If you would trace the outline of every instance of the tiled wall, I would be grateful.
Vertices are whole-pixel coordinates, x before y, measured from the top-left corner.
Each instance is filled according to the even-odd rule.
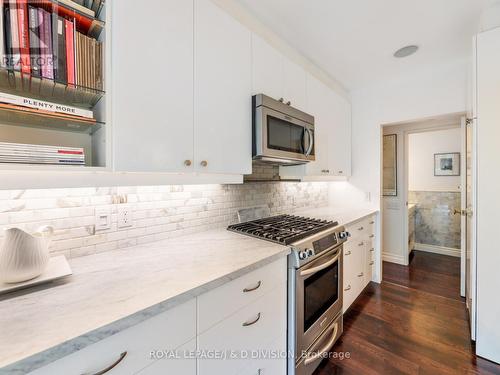
[[[50,250],[53,255],[63,254],[69,257],[76,257],[150,242],[218,227],[224,227],[237,220],[237,209],[265,204],[269,205],[272,214],[289,213],[298,208],[324,206],[328,204],[328,183],[284,183],[272,182],[270,183],[247,183],[240,185],[198,185],[57,189],[0,191],[0,228],[16,226],[31,231],[44,224],[54,225],[56,231]],[[133,210],[133,227],[125,229],[117,229],[117,200],[125,198]],[[112,229],[95,232],[95,208],[108,209],[112,212]],[[4,234],[1,230],[0,241]]]
[[[409,203],[416,203],[415,216],[415,242],[423,244],[447,247],[456,249],[460,249],[460,234],[461,230],[460,225],[460,215],[453,215],[454,210],[460,210],[460,192],[409,191]]]

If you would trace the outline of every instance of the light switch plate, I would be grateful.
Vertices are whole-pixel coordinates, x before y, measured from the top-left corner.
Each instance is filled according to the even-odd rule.
[[[96,209],[95,212],[95,230],[97,231],[102,230],[106,230],[111,228],[111,211],[108,209]]]

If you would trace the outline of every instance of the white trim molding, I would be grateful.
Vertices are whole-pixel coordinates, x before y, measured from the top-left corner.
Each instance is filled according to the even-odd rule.
[[[407,266],[408,265],[406,257],[401,255],[392,254],[386,253],[382,253],[382,259],[387,262],[394,263]]]
[[[461,257],[461,251],[460,249],[452,248],[441,246],[432,245],[417,243],[415,243],[414,248],[414,250],[422,251],[427,252],[444,255],[456,257]]]

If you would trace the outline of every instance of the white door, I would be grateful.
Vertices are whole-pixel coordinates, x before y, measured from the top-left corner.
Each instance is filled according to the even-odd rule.
[[[194,97],[194,131],[195,169],[199,172],[206,172],[236,174],[249,174],[252,170],[251,160],[252,156],[251,151],[251,34],[249,30],[209,0],[195,0],[195,42],[194,75],[195,88]]]
[[[284,59],[281,53],[274,48],[256,34],[252,34],[252,95],[264,94],[278,100],[284,96],[283,88],[284,84],[283,63]]]
[[[500,113],[499,109],[500,87],[500,28],[481,33],[477,37],[477,117],[475,131],[475,139],[477,175],[477,185],[475,214],[477,231],[476,238],[477,257],[476,265],[476,351],[477,355],[484,357],[495,362],[500,362],[500,325],[498,319],[500,315],[500,300],[498,296],[498,287],[500,283],[500,253],[498,246],[499,227],[497,222],[500,209],[500,202],[498,195],[500,188],[500,171],[498,164],[500,157],[499,138],[500,140]]]
[[[113,130],[114,168],[119,171],[140,171],[165,172],[188,171],[193,168],[184,165],[184,161],[193,159],[193,2],[189,0],[150,0],[139,7],[137,0],[121,0],[113,3],[113,46],[112,50],[113,70]],[[138,26],[137,20],[148,20]]]

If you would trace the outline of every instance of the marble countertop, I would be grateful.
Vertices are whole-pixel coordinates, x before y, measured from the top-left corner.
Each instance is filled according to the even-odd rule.
[[[23,374],[51,362],[142,321],[288,254],[288,247],[219,229],[149,244],[69,260],[74,275],[64,282],[50,287],[40,287],[29,292],[17,292],[11,296],[5,296],[0,299],[0,373]]]
[[[341,208],[333,206],[329,206],[325,207],[315,208],[310,208],[294,212],[294,214],[299,215],[307,216],[319,219],[327,220],[336,221],[341,225],[348,225],[366,217],[373,214],[378,212],[378,208],[368,207],[353,207],[349,208],[345,207]]]

